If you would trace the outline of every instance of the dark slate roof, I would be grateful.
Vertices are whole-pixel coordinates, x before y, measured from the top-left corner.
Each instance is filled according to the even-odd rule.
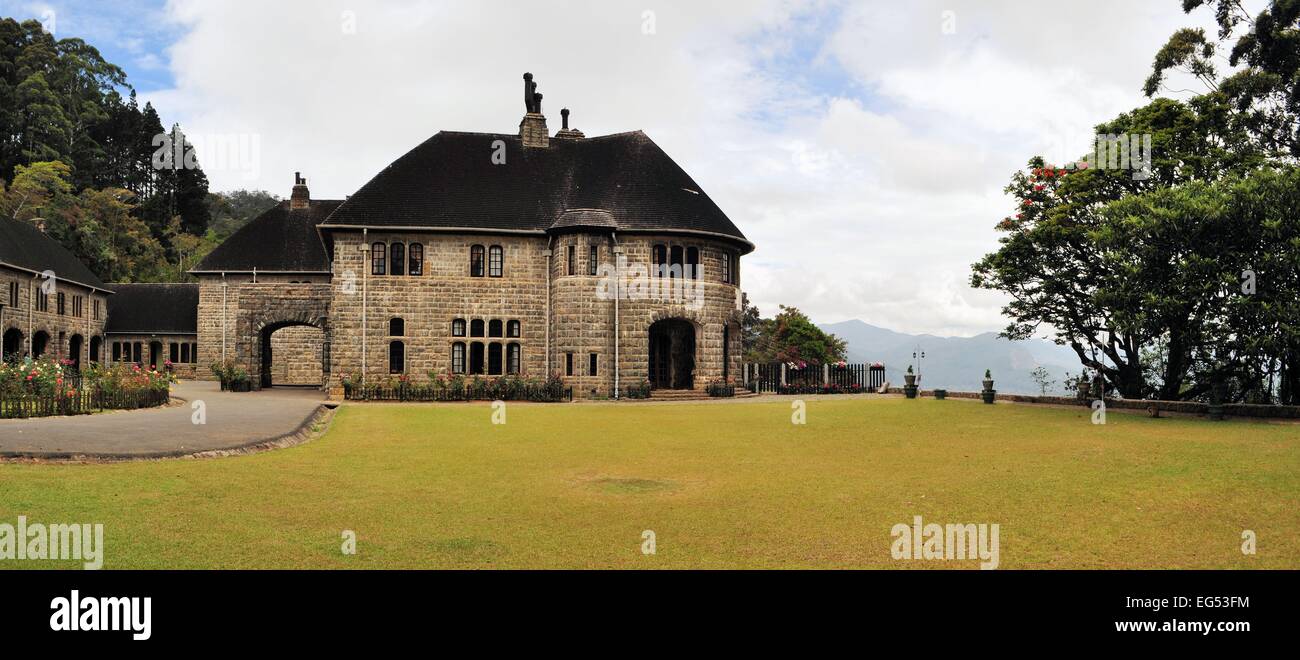
[[[53,271],[58,279],[68,281],[107,291],[106,285],[72,253],[55,240],[27,223],[7,218],[0,218],[0,262],[37,272]]]
[[[517,134],[440,132],[395,161],[367,183],[332,214],[322,227],[415,227],[419,228],[546,231],[568,209],[599,209],[611,213],[621,231],[700,231],[722,235],[749,244],[741,232],[688,174],[641,131],[574,140],[552,139],[548,148],[524,148]],[[493,164],[493,143],[499,139],[506,145],[506,164]]]
[[[131,284],[126,283],[115,283],[110,286],[116,293],[109,301],[106,333],[153,334],[196,334],[199,296],[199,285],[195,283]]]
[[[288,201],[283,201],[257,217],[241,228],[210,253],[190,272],[250,272],[255,269],[267,272],[329,272],[331,265],[325,246],[316,227],[341,204],[343,200],[311,200],[308,209],[290,210]]]

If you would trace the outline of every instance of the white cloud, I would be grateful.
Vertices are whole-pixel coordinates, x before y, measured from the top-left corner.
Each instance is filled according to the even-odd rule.
[[[643,34],[645,3],[389,2],[211,2],[172,0],[166,13],[186,31],[168,51],[176,88],[148,96],[165,115],[198,135],[254,134],[260,137],[260,171],[254,181],[236,169],[207,172],[215,189],[258,187],[286,195],[294,170],[305,172],[317,197],[341,197],[351,193],[390,162],[438,130],[514,131],[522,114],[520,73],[532,70],[554,123],[561,105],[573,109],[573,124],[592,135],[643,128],[703,186],[759,248],[745,261],[744,289],[769,314],[780,303],[796,305],[821,322],[855,318],[905,331],[962,334],[1001,329],[999,295],[968,289],[969,265],[997,245],[993,226],[1010,206],[1000,191],[1012,171],[1039,151],[1061,161],[1081,154],[1093,125],[1145,101],[1138,92],[1154,52],[1176,27],[1194,22],[1180,14],[1176,2],[1136,3],[1113,0],[1067,4],[933,2],[883,3],[653,3],[655,34]],[[942,10],[956,10],[957,33],[942,34]],[[345,11],[355,11],[356,34],[345,34]]]

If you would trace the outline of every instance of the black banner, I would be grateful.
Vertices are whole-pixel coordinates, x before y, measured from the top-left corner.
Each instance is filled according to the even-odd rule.
[[[1050,637],[1120,647],[1238,645],[1284,640],[1293,634],[1297,572],[1213,571],[1112,571],[610,572],[233,571],[85,572],[5,571],[0,617],[5,629],[50,648],[85,644],[185,650],[201,639],[207,646],[244,646],[262,640],[328,633],[331,643],[365,643],[379,635],[387,642],[427,642],[431,634],[449,638],[481,633],[498,643],[579,630],[621,631],[640,639],[705,631],[737,637],[735,643],[746,647],[771,636],[817,635],[819,641],[846,636],[879,636],[922,645],[960,646],[963,639],[979,642]],[[732,627],[742,621],[745,634]]]

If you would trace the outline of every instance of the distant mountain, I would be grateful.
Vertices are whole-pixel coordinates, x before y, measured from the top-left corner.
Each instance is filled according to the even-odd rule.
[[[1037,394],[1041,391],[1030,375],[1037,366],[1046,367],[1055,383],[1049,393],[1064,393],[1063,381],[1066,373],[1077,374],[1081,369],[1077,358],[1070,348],[1039,339],[1008,341],[991,332],[969,337],[940,337],[932,335],[913,335],[873,326],[857,319],[831,324],[819,324],[820,328],[847,341],[849,362],[884,362],[887,378],[892,384],[901,385],[908,365],[915,364],[912,356],[918,345],[926,355],[919,365],[922,387],[927,389],[939,387],[957,391],[979,391],[985,369],[991,370],[997,391],[1018,394]]]

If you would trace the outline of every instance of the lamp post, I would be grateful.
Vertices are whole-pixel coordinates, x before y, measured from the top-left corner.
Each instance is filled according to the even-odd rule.
[[[922,361],[925,357],[925,353],[918,345],[913,353],[913,358],[916,362],[917,366],[917,382],[921,383],[922,365]]]

